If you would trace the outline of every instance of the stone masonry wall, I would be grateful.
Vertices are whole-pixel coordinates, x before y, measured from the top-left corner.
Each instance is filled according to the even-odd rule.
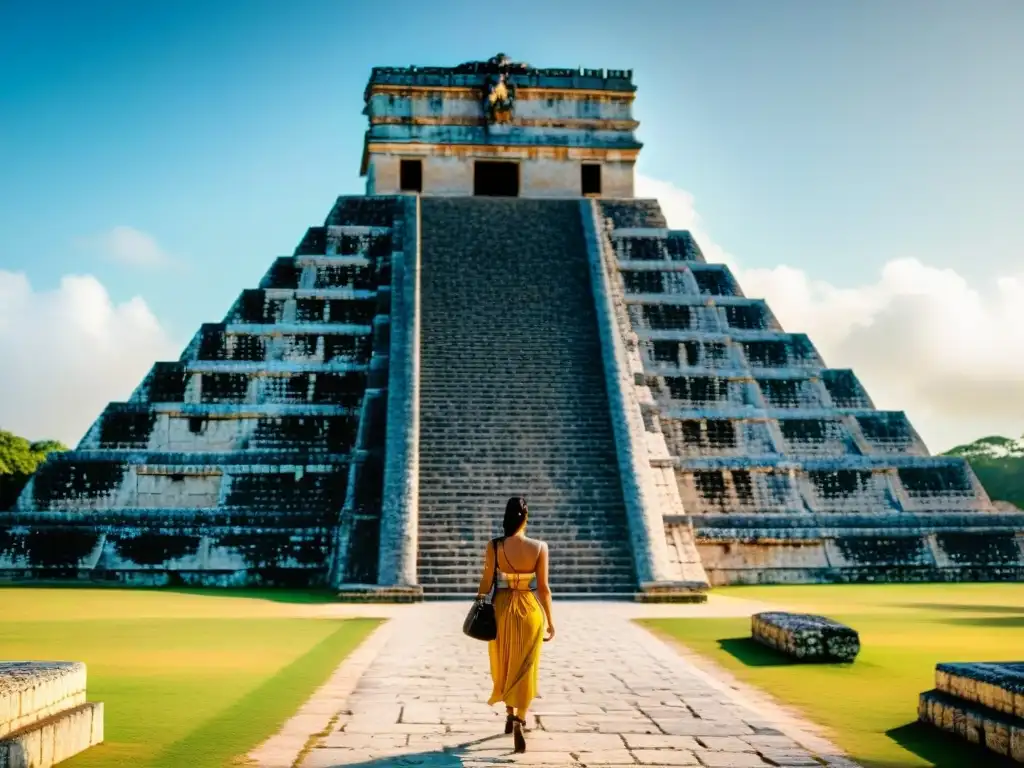
[[[692,535],[711,584],[737,583],[896,580],[1010,579],[1024,576],[1024,550],[1019,533],[1024,513],[996,509],[964,460],[931,456],[903,412],[878,411],[852,370],[827,368],[808,336],[784,331],[764,300],[747,298],[726,266],[707,263],[689,232],[668,230],[655,202],[600,200],[612,287],[620,298],[624,341],[638,350],[633,372],[647,436],[649,464],[672,473],[681,504],[663,506],[670,549]]]
[[[593,201],[582,204],[609,397],[634,553],[641,578],[655,584],[690,584],[696,589],[706,588],[707,580],[688,531],[678,531],[668,536],[664,535],[663,516],[682,514],[681,501],[675,487],[650,458],[657,454],[657,446],[651,444],[647,438],[641,405],[643,393],[635,391],[635,381],[638,371],[635,337],[629,329],[621,294],[616,290],[614,256],[608,249],[599,220],[599,209]]]
[[[384,469],[392,263],[404,247],[405,212],[395,198],[339,198],[324,226],[310,228],[292,256],[277,258],[257,288],[243,291],[222,322],[203,325],[177,362],[158,362],[126,403],[111,403],[74,451],[51,457],[27,486],[13,512],[0,518],[0,576],[11,578],[65,578],[113,580],[131,584],[324,584],[331,572],[336,582],[375,582]]]

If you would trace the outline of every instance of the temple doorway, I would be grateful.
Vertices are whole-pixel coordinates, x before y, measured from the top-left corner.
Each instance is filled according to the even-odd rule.
[[[483,196],[517,197],[519,193],[519,170],[518,163],[512,162],[488,161],[476,161],[474,165],[474,196]]]

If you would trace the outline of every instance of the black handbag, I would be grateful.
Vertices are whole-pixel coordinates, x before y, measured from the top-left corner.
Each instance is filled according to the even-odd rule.
[[[494,569],[490,594],[475,600],[463,624],[463,632],[468,636],[475,639],[488,642],[497,639],[497,627],[496,616],[493,601],[496,593],[498,569],[497,562],[497,540],[494,540]]]

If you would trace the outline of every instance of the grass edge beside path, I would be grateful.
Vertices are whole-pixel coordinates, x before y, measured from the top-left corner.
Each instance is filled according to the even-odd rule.
[[[957,768],[1019,765],[916,720],[918,695],[934,687],[934,664],[945,661],[1016,661],[1024,644],[1024,584],[920,584],[912,585],[851,585],[764,586],[721,589],[730,596],[757,601],[758,609],[818,613],[851,625],[861,636],[862,650],[854,664],[802,664],[751,639],[749,617],[670,617],[637,619],[638,625],[672,647],[695,666],[731,687],[736,680],[741,699],[749,697],[755,708],[763,701],[781,709],[782,722],[794,718],[794,726],[814,738],[822,737],[865,768]]]
[[[781,699],[765,688],[744,680],[710,655],[699,652],[661,625],[678,619],[636,619],[635,623],[670,647],[701,672],[712,677],[724,686],[732,696],[737,697],[759,715],[764,708],[773,708],[780,717],[769,719],[776,720],[780,730],[788,736],[797,731],[809,743],[802,743],[807,749],[825,754],[850,757],[848,751],[838,744],[834,731],[814,721],[799,707]]]
[[[287,720],[326,682],[337,667],[386,620],[369,618],[350,618],[341,621],[337,629],[310,650],[281,669],[211,721],[207,722],[163,750],[152,763],[153,768],[179,768],[195,760],[198,752],[202,752],[205,763],[245,765],[247,754],[277,733]],[[242,721],[249,726],[243,730],[236,726]]]

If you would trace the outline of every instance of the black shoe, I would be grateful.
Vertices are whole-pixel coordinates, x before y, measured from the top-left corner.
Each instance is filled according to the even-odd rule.
[[[504,734],[508,735],[513,733],[513,726],[515,719],[514,715],[508,714],[506,720]]]
[[[514,745],[514,753],[525,753],[526,749],[526,742],[523,733],[523,729],[526,724],[524,721],[518,718],[514,718],[514,727],[513,731]]]

